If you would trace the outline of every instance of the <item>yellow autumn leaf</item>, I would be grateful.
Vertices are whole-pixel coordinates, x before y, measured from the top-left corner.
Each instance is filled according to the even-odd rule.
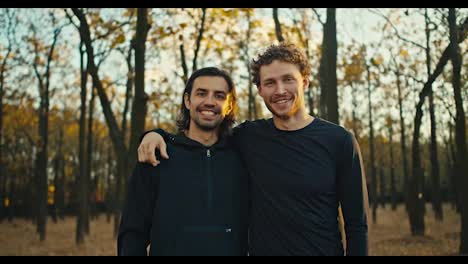
[[[121,34],[116,38],[115,43],[120,44],[124,42],[125,40],[126,39],[124,34]]]
[[[382,64],[383,60],[383,57],[379,55],[379,56],[376,57],[371,59],[371,61],[374,66],[378,66]]]
[[[399,53],[401,57],[405,58],[409,56],[409,54],[407,50],[405,49],[400,49],[400,52]]]

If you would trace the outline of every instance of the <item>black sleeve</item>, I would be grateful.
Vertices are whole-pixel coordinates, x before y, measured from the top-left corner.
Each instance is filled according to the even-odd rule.
[[[367,217],[367,191],[365,185],[365,178],[361,169],[360,153],[357,143],[354,145],[353,135],[346,131],[346,133],[343,145],[343,150],[340,157],[337,172],[339,200],[341,204],[345,224],[346,242],[346,256],[361,255],[368,255]]]
[[[150,165],[138,162],[129,180],[126,198],[124,204],[118,236],[117,246],[119,256],[147,256],[147,251],[146,249],[150,242],[150,236],[154,203],[157,196],[157,192],[159,177],[155,177],[154,173],[157,169]]]

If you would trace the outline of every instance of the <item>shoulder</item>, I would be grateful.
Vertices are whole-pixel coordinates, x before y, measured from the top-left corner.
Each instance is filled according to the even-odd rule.
[[[269,123],[270,123],[271,119],[259,119],[257,120],[247,120],[236,126],[234,129],[235,132],[242,132],[251,130],[260,129],[267,127],[268,127]]]
[[[316,122],[316,127],[323,131],[326,136],[334,141],[341,142],[345,140],[351,139],[352,135],[352,133],[344,127],[321,118],[315,118],[317,119],[313,122]]]

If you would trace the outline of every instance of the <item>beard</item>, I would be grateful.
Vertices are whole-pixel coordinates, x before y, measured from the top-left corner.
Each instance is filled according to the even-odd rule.
[[[192,122],[200,129],[207,132],[210,131],[216,130],[220,125],[222,121],[221,119],[217,120],[214,120],[210,122],[202,121],[197,118],[191,119],[195,122]]]
[[[224,119],[220,117],[220,109],[213,108],[207,109],[197,108],[197,113],[191,117],[195,126],[196,126],[200,129],[207,132],[212,131],[218,129],[223,120]],[[212,120],[208,121],[204,120],[200,117],[201,113],[200,112],[204,110],[207,110],[214,111],[216,115],[216,118]]]
[[[292,101],[287,104],[291,104],[287,110],[288,111],[280,111],[282,112],[277,111],[271,102],[278,99],[273,98],[268,101],[264,100],[265,105],[268,109],[275,117],[285,120],[289,119],[292,116],[300,109],[300,98],[294,97],[290,98],[287,98]]]
[[[291,112],[283,113],[281,114],[274,110],[274,108],[269,103],[265,102],[265,105],[269,111],[273,114],[273,116],[277,117],[281,119],[288,119],[290,115],[288,114]]]

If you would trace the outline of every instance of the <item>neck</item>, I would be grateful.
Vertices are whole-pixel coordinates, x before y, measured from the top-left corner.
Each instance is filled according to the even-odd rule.
[[[275,125],[278,129],[283,130],[292,131],[301,129],[305,127],[311,123],[314,119],[314,117],[310,116],[307,112],[306,114],[305,108],[300,108],[295,114],[286,118],[281,118],[277,116],[273,116],[273,121]]]
[[[214,129],[209,131],[205,131],[199,128],[195,125],[191,125],[189,130],[185,131],[185,135],[189,138],[202,144],[205,146],[211,146],[217,142],[218,140],[218,129]]]

